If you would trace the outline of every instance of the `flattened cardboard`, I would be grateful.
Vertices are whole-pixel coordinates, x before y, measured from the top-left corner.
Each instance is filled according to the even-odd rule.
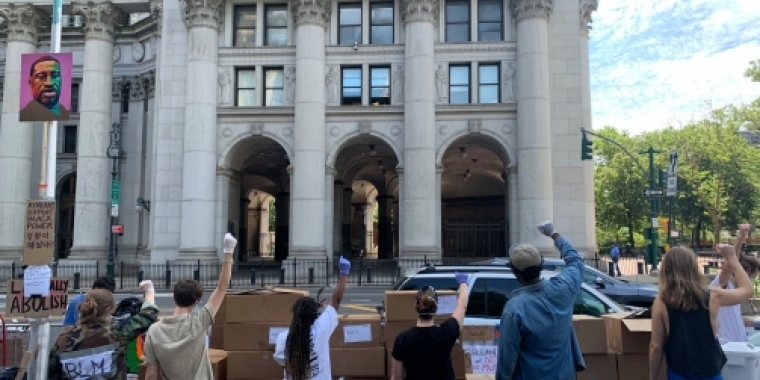
[[[250,351],[246,352],[232,351],[227,353],[227,380],[243,380],[282,379],[284,374],[284,370],[273,358],[274,351]]]
[[[573,315],[573,325],[579,345],[583,354],[604,354],[608,353],[607,342],[607,335],[605,325],[605,321],[601,318],[583,315]]]
[[[330,348],[351,348],[356,347],[361,348],[382,347],[382,338],[381,320],[380,315],[375,314],[371,315],[343,315],[339,316],[339,325],[330,337]],[[344,328],[347,326],[354,326],[356,325],[369,325],[371,332],[371,340],[367,342],[345,342],[344,337]]]
[[[334,378],[346,376],[361,377],[377,377],[386,376],[385,349],[381,347],[373,348],[334,348],[330,350],[331,368],[332,375]]]
[[[625,354],[623,355],[617,355],[618,375],[618,380],[649,380],[649,359],[648,354]],[[657,380],[667,380],[666,370],[667,366],[664,357]]]
[[[647,354],[649,351],[649,345],[651,337],[651,319],[642,319],[639,315],[632,313],[616,313],[602,316],[605,324],[607,347],[610,352],[622,354]]]
[[[226,323],[271,322],[277,322],[290,321],[292,318],[292,308],[295,301],[302,297],[310,296],[308,291],[280,288],[274,288],[270,289],[257,289],[239,293],[226,295],[225,299],[226,307],[225,313]]]
[[[53,254],[55,246],[55,237],[56,201],[34,200],[29,200],[27,204],[25,219],[25,226],[23,256],[22,261],[22,265],[50,265],[53,261]]]
[[[416,321],[418,317],[415,307],[415,302],[417,291],[386,291],[384,296],[386,317],[386,321]],[[457,292],[448,290],[437,291],[438,297],[457,295]],[[436,315],[436,319],[440,318],[445,319],[451,316],[451,314]]]
[[[466,325],[461,327],[460,340],[467,342],[472,341],[485,341],[492,342],[494,338],[494,326],[486,325],[481,325],[477,326],[473,325]]]
[[[23,292],[23,280],[10,280],[7,282],[5,314],[4,318],[15,317],[24,317],[34,318],[54,316],[59,316],[65,313],[68,303],[68,286],[69,282],[68,278],[58,278],[51,278],[50,296],[46,297],[35,297],[25,298]]]
[[[618,379],[617,358],[615,354],[608,354],[583,354],[584,361],[586,365],[586,370],[577,373],[577,380],[614,380]]]
[[[229,323],[224,326],[224,351],[261,351],[274,350],[275,346],[273,341],[270,342],[270,329],[289,329],[289,322],[262,322],[258,323]]]

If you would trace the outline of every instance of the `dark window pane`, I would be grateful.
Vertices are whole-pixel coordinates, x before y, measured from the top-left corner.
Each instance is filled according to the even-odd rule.
[[[236,13],[235,24],[236,28],[256,28],[256,10],[255,6],[252,7],[236,7]]]
[[[267,36],[266,45],[271,46],[282,46],[286,45],[287,41],[287,28],[274,28],[272,29],[268,29],[266,36]]]
[[[469,88],[465,86],[451,86],[450,91],[450,104],[464,104],[469,103]]]
[[[237,106],[244,107],[251,107],[255,105],[255,90],[251,89],[239,89],[237,95]]]
[[[382,6],[378,5],[372,7],[371,16],[371,24],[376,25],[393,25],[393,9],[392,5],[384,5]]]
[[[455,1],[449,1],[446,6],[446,23],[459,22],[469,22],[469,2]]]
[[[267,88],[279,87],[280,88],[284,87],[283,78],[283,70],[268,70],[265,72],[266,77],[265,79]]]
[[[249,88],[255,88],[256,83],[255,70],[238,70],[237,83],[237,87],[242,89]]]
[[[494,65],[483,65],[479,67],[479,80],[480,84],[498,84],[498,67]]]
[[[339,30],[340,30],[339,40],[339,44],[348,44],[361,43],[361,26],[341,26]]]
[[[465,85],[469,84],[470,79],[469,68],[470,67],[462,66],[457,67],[453,65],[450,69],[450,83],[453,87],[453,85]]]
[[[575,298],[573,314],[578,315],[587,315],[596,317],[600,317],[605,314],[607,314],[607,307],[602,301],[592,294],[584,289],[581,289],[581,291],[577,293]]]
[[[498,89],[498,85],[481,85],[479,93],[479,103],[498,103],[499,99]]]
[[[76,153],[77,137],[77,126],[64,126],[64,140],[63,153]]]
[[[344,87],[343,90],[343,97],[349,97],[354,98],[352,97],[360,98],[361,96],[361,88],[349,87]]]
[[[458,290],[459,286],[455,279],[451,278],[412,278],[403,285],[399,290],[415,290],[419,291],[422,287],[426,286],[430,286],[437,290]]]
[[[71,102],[70,106],[71,110],[69,110],[73,113],[78,113],[79,111],[79,84],[72,84],[71,91]]]
[[[446,27],[446,42],[465,42],[469,41],[469,34],[470,30],[469,25],[465,23],[466,24],[448,24]]]
[[[235,47],[248,47],[255,46],[255,29],[237,29],[235,37]]]
[[[491,23],[480,23],[478,26],[479,34],[478,41],[498,41],[502,40],[502,35],[501,24]]]
[[[393,32],[393,26],[371,26],[371,44],[392,44],[394,39]]]
[[[266,21],[267,27],[287,27],[287,9],[284,7],[267,7]]]
[[[373,87],[382,86],[390,86],[390,68],[373,68],[371,72],[371,84]]]
[[[485,0],[487,1],[480,0],[478,5],[479,9],[478,11],[479,15],[479,22],[485,22],[487,21],[498,22],[500,23],[502,19],[502,14],[501,1]]]
[[[361,25],[361,7],[356,5],[346,6],[345,5],[340,7],[340,12],[339,17],[340,21],[340,25]]]

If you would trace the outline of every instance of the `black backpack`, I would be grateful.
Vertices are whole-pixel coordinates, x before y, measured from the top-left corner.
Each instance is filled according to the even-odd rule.
[[[124,324],[128,323],[130,317],[134,316],[141,310],[143,302],[140,298],[133,297],[122,299],[117,305],[116,310],[112,315],[112,318],[116,324]],[[145,331],[140,331],[143,332],[147,331],[146,327]]]

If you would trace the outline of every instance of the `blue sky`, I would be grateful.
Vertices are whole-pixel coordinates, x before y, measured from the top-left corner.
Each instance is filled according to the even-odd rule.
[[[669,126],[681,126],[701,117],[711,108],[717,108],[726,104],[748,102],[760,96],[760,83],[753,83],[742,75],[752,59],[760,59],[760,0],[599,0],[599,10],[594,13],[589,43],[593,118],[593,126],[598,129],[608,125],[636,134]]]

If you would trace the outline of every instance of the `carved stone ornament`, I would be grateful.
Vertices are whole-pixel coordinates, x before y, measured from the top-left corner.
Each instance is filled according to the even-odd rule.
[[[359,123],[358,129],[360,134],[369,134],[369,133],[371,129],[371,123],[367,121],[363,121]]]
[[[307,24],[313,24],[327,28],[330,22],[331,4],[330,0],[291,0],[291,10],[293,17],[294,25]]]
[[[49,17],[47,13],[37,8],[30,4],[17,4],[11,3],[6,5],[0,6],[0,15],[6,20],[5,24],[7,28],[7,41],[21,41],[31,43],[36,45],[38,41],[38,34],[43,23],[47,21]]]
[[[184,11],[184,19],[187,26],[189,28],[200,26],[203,27],[210,27],[218,30],[221,28],[223,21],[224,0],[185,0],[181,1]]]
[[[112,101],[121,101],[122,96],[122,92],[125,87],[129,85],[129,80],[126,78],[113,78],[112,83]]]
[[[0,77],[0,101],[4,100],[3,99],[4,93],[4,77]]]
[[[140,79],[143,90],[145,94],[145,98],[154,97],[156,80],[155,75],[155,70],[150,70],[140,75]]]
[[[132,45],[132,55],[135,62],[142,62],[145,57],[145,50],[146,50],[143,42],[139,41],[134,41]]]
[[[86,39],[101,39],[109,42],[113,42],[118,28],[128,23],[128,15],[120,8],[109,2],[101,3],[88,2],[86,3],[72,3],[72,13],[76,15],[82,15],[84,23],[83,29]]]
[[[265,125],[261,124],[256,123],[251,125],[251,133],[254,135],[259,136],[263,134],[264,126]]]
[[[472,119],[468,121],[468,131],[471,133],[480,133],[481,129],[481,120],[479,119]]]
[[[439,7],[438,0],[402,0],[400,11],[403,22],[410,22],[423,21],[436,23],[439,15]]]
[[[130,93],[129,101],[140,101],[145,99],[145,92],[142,83],[141,76],[134,76],[129,79],[129,95]]]
[[[150,10],[151,16],[156,23],[157,29],[157,33],[160,37],[162,29],[163,0],[152,0],[150,3]]]
[[[6,60],[7,50],[7,46],[5,42],[0,42],[0,63],[5,62]]]
[[[121,58],[121,48],[118,46],[114,46],[113,50],[113,54],[112,59],[113,57],[113,63],[118,63]]]
[[[593,21],[591,16],[593,12],[597,11],[598,7],[598,0],[580,0],[580,16],[581,22],[580,26],[582,36],[588,37],[590,29],[592,29],[591,24]]]
[[[511,0],[511,5],[513,13],[518,21],[529,18],[542,18],[548,20],[552,12],[554,0]]]

